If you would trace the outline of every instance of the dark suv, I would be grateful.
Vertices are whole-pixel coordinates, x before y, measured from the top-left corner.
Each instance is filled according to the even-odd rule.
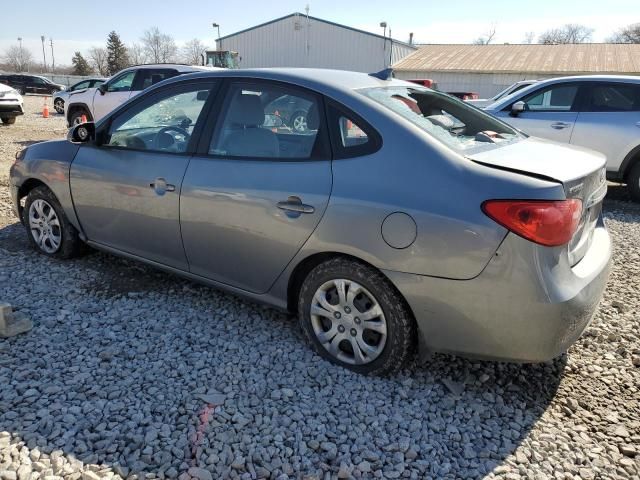
[[[13,88],[19,92],[22,96],[28,93],[43,94],[47,94],[49,95],[67,88],[63,85],[54,83],[44,77],[34,75],[20,74],[9,74],[7,75],[0,75],[0,82]]]

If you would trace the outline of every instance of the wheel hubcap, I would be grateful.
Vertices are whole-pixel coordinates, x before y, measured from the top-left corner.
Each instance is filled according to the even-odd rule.
[[[35,242],[42,251],[50,254],[54,253],[60,248],[61,240],[61,228],[59,220],[55,211],[49,203],[41,199],[37,199],[31,205],[29,209],[29,224],[30,230]]]
[[[293,126],[296,131],[303,132],[307,130],[307,124],[306,117],[301,115],[294,117],[293,124]]]
[[[314,295],[310,311],[313,330],[321,345],[335,358],[346,363],[357,365],[367,364],[375,360],[383,351],[386,343],[387,333],[387,325],[383,311],[376,299],[367,289],[355,282],[345,279],[335,279],[327,282],[320,286]]]

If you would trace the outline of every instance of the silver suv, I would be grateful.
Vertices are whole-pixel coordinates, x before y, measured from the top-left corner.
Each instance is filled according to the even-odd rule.
[[[632,198],[640,203],[640,77],[632,76],[595,75],[556,78],[539,82],[488,106],[485,110],[530,135],[590,148],[604,153],[607,158],[607,178],[627,184]]]

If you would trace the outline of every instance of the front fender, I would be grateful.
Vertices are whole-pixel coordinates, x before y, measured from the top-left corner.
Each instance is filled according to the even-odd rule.
[[[15,163],[10,170],[11,185],[17,189],[16,210],[19,210],[19,203],[22,196],[26,195],[28,186],[37,182],[44,184],[52,191],[60,203],[71,224],[81,232],[81,227],[76,215],[71,196],[69,178],[70,166],[80,146],[75,145],[65,140],[55,140],[35,144],[28,147],[23,158]]]

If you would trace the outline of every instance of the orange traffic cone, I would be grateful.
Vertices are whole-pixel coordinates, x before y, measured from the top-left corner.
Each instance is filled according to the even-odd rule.
[[[82,114],[81,117],[81,123],[86,123],[87,121],[87,116],[84,114]]]
[[[42,115],[43,118],[49,118],[49,109],[47,103],[45,103],[43,108]]]

